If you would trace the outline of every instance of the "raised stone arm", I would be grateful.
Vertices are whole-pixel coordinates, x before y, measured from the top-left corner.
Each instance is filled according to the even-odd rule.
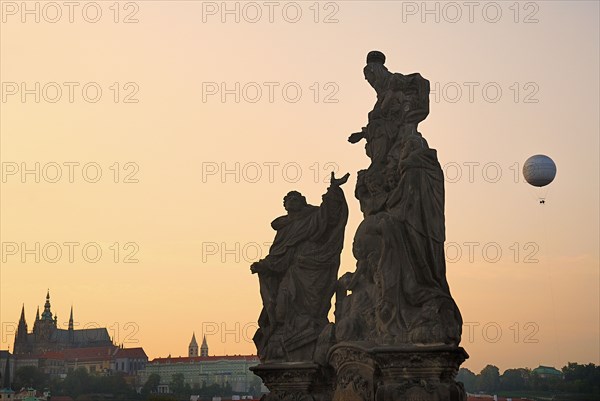
[[[348,139],[349,142],[353,144],[356,143],[357,143],[362,139],[366,137],[366,127],[362,127],[361,132],[357,132],[350,135]]]
[[[330,184],[320,206],[309,205],[302,194],[291,190],[284,198],[284,204],[287,214],[276,218],[270,225],[277,233],[267,256],[251,265],[250,270],[258,275],[263,308],[258,320],[259,328],[254,338],[261,363],[306,362],[325,361],[328,349],[327,342],[318,342],[322,334],[325,339],[332,328],[328,322],[328,315],[335,290],[344,236],[344,230],[348,216],[348,209],[342,187],[348,180],[349,173],[340,178],[331,173]]]
[[[368,125],[348,138],[350,144],[366,140],[365,150],[372,163],[358,173],[355,192],[364,215],[354,237],[352,253],[356,259],[356,271],[338,278],[348,208],[342,187],[348,180],[349,174],[337,179],[332,171],[329,186],[319,207],[310,205],[298,191],[292,191],[283,199],[287,214],[274,220],[271,225],[277,232],[268,257],[251,265],[251,271],[258,274],[263,307],[254,339],[261,362],[259,366],[251,369],[263,379],[270,391],[262,401],[388,401],[409,400],[432,401],[463,401],[467,398],[463,386],[453,380],[460,365],[468,355],[459,345],[462,327],[462,317],[451,295],[447,280],[444,247],[445,232],[443,172],[434,149],[430,149],[417,128],[429,112],[429,82],[418,73],[410,74],[391,73],[385,65],[385,55],[377,50],[367,54],[367,64],[364,69],[365,78],[377,93],[377,101],[368,116]],[[329,323],[328,317],[333,294],[336,294],[335,324]]]
[[[331,174],[330,183],[331,187],[338,187],[346,183],[347,182],[350,175],[350,173],[347,173],[342,177],[338,179],[335,178],[335,174],[332,170]]]

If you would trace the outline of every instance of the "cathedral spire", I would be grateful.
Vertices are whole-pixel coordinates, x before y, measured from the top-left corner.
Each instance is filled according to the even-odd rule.
[[[195,333],[194,332],[190,343],[188,349],[188,356],[191,357],[197,357],[198,355],[198,345],[195,337]]]
[[[20,333],[21,336],[26,336],[27,334],[27,325],[25,317],[24,305],[23,303],[21,314],[18,325],[17,332],[17,337]]]
[[[44,305],[44,310],[42,314],[42,320],[46,320],[53,321],[53,316],[51,310],[50,300],[49,289],[46,297],[46,301]]]
[[[208,347],[205,335],[204,334],[202,344],[200,350],[200,356],[205,357],[209,356],[208,355]]]
[[[21,317],[20,315],[19,325],[21,322],[25,322],[25,318],[24,303],[22,306]]]
[[[14,344],[14,348],[15,352],[21,350],[21,347],[25,347],[27,342],[28,332],[28,327],[26,322],[25,317],[24,305],[23,305],[16,333]]]
[[[34,320],[38,321],[40,319],[39,306],[38,304],[36,315],[36,319]]]
[[[73,306],[71,306],[70,315],[68,326],[68,330],[71,331],[72,331],[74,327],[73,316]]]

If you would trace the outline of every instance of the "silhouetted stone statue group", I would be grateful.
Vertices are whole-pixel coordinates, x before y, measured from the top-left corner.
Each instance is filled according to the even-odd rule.
[[[374,50],[368,54],[364,75],[377,94],[377,100],[365,128],[349,137],[351,144],[365,139],[365,150],[371,161],[369,168],[358,172],[355,194],[364,217],[355,234],[352,251],[357,261],[356,270],[337,279],[348,209],[341,185],[347,181],[349,174],[338,180],[331,174],[331,183],[319,207],[309,205],[300,193],[292,191],[283,199],[287,215],[275,219],[271,224],[276,234],[268,256],[251,266],[252,273],[258,273],[263,307],[259,320],[259,328],[254,338],[262,364],[254,370],[271,390],[266,400],[378,400],[464,400],[464,389],[452,379],[467,354],[459,346],[463,320],[447,286],[445,258],[444,177],[435,152],[418,131],[418,124],[429,115],[429,82],[418,73],[406,75],[387,71],[384,54]],[[335,324],[327,321],[333,293],[336,293]],[[427,373],[423,373],[423,365],[428,366]]]

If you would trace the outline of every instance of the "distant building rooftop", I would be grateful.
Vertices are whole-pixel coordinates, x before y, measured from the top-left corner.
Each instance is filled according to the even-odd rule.
[[[562,377],[562,372],[553,367],[544,366],[540,365],[539,367],[532,370],[532,372],[540,376],[541,377]]]
[[[50,351],[38,356],[39,358],[61,360],[77,360],[81,361],[90,360],[96,360],[99,358],[104,358],[112,356],[116,352],[117,348],[113,346],[109,346],[105,347],[77,348],[66,349],[61,351]]]
[[[147,355],[144,350],[140,347],[135,347],[137,348],[119,348],[116,352],[114,356],[116,358],[138,358],[147,359]]]
[[[254,355],[229,355],[225,356],[208,356],[186,357],[177,357],[155,358],[149,363],[154,364],[161,364],[184,363],[189,363],[211,361],[227,360],[230,361],[244,361],[253,362],[258,361],[258,356]]]

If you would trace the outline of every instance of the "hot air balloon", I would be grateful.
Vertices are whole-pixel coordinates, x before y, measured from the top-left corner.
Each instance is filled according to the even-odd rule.
[[[554,180],[557,171],[555,163],[549,156],[539,154],[529,157],[523,165],[523,175],[525,179],[530,185],[541,188],[546,186]],[[545,204],[545,193],[542,197],[538,192],[538,197],[541,204]]]

